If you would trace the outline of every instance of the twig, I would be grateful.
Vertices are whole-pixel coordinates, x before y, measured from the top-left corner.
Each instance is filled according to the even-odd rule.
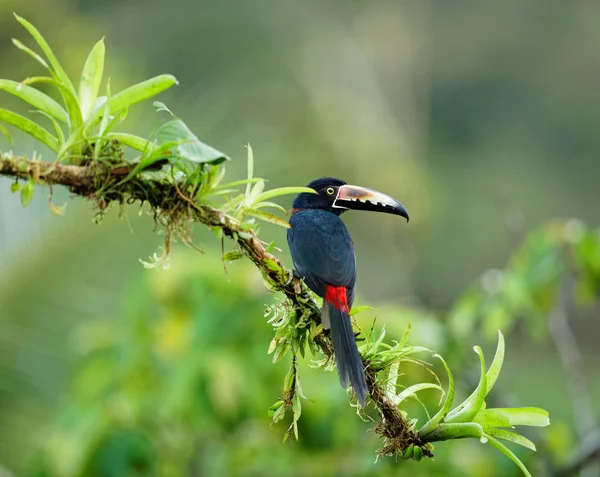
[[[577,341],[569,324],[569,311],[573,308],[574,280],[568,276],[560,286],[558,303],[550,316],[549,328],[561,361],[567,377],[567,382],[572,402],[575,425],[581,444],[581,448],[576,459],[567,467],[558,471],[555,475],[573,475],[576,471],[581,471],[581,477],[588,477],[597,476],[600,467],[597,463],[590,468],[588,467],[595,459],[600,458],[600,434],[585,374],[582,367],[582,357]]]

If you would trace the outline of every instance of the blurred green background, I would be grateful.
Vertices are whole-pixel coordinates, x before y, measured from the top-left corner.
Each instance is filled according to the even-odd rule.
[[[3,0],[0,4],[0,77],[17,80],[40,74],[37,65],[11,45],[10,38],[28,39],[11,12],[31,20],[47,38],[70,74],[78,75],[91,45],[106,34],[107,70],[114,91],[159,73],[173,73],[181,84],[159,98],[188,123],[200,139],[233,156],[226,176],[232,180],[245,177],[245,143],[253,144],[257,175],[269,179],[269,186],[300,185],[329,174],[394,195],[407,206],[412,218],[408,227],[392,216],[354,213],[345,216],[358,252],[358,303],[378,308],[358,320],[367,327],[374,316],[398,340],[410,320],[414,329],[411,341],[449,354],[457,375],[468,382],[478,367],[468,354],[475,343],[493,353],[493,336],[474,329],[457,341],[445,318],[456,299],[489,268],[502,268],[528,232],[551,219],[576,217],[594,228],[600,224],[600,135],[599,80],[600,4],[580,0],[428,1],[226,1]],[[100,225],[93,224],[93,208],[79,200],[69,201],[67,216],[58,219],[48,211],[46,190],[25,210],[9,189],[10,180],[0,182],[0,475],[78,476],[191,475],[423,475],[490,476],[519,475],[515,465],[491,448],[474,441],[438,444],[435,462],[407,463],[384,459],[374,464],[378,440],[370,422],[362,422],[348,405],[336,377],[302,366],[303,391],[316,402],[304,404],[299,443],[282,444],[285,425],[270,427],[267,409],[278,397],[287,365],[273,365],[266,353],[272,332],[263,315],[265,306],[280,298],[265,291],[259,274],[249,263],[232,264],[227,279],[220,259],[220,241],[201,229],[195,237],[206,253],[176,247],[170,270],[146,270],[139,264],[161,246],[150,219],[131,207],[122,221],[114,210]],[[535,339],[520,326],[506,326],[509,355],[497,392],[512,405],[535,405],[551,411],[552,427],[530,435],[540,446],[538,454],[522,453],[535,475],[549,475],[553,463],[567,461],[578,440],[564,370],[547,334]],[[597,305],[577,315],[572,324],[590,380],[592,400],[600,400]],[[148,135],[156,123],[151,104],[133,108],[126,123],[132,132]],[[14,146],[3,140],[0,149],[30,154],[38,146],[17,134]],[[261,238],[276,241],[289,265],[283,230],[264,227]],[[27,110],[4,93],[0,106]],[[68,200],[67,193],[56,193],[55,202]]]

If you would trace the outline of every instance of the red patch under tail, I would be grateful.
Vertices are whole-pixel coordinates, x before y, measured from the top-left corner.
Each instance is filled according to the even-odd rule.
[[[327,292],[326,290],[325,300],[333,305],[337,309],[345,313],[349,313],[349,308],[347,302],[347,291],[345,286],[336,287],[332,286],[327,286]]]

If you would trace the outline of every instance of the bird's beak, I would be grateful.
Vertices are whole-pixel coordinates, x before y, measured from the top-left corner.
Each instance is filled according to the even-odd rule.
[[[409,216],[404,206],[397,200],[387,195],[377,191],[362,187],[351,185],[343,185],[338,188],[338,194],[333,204],[333,208],[373,211],[399,215],[409,220]]]

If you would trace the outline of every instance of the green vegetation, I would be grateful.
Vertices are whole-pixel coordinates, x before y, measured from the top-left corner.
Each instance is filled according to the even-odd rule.
[[[166,121],[158,124],[147,138],[114,130],[126,119],[130,106],[149,99],[177,83],[171,75],[160,75],[112,95],[109,81],[100,97],[104,65],[104,43],[100,40],[89,53],[77,89],[42,36],[29,22],[17,16],[43,52],[43,57],[16,40],[14,44],[47,69],[50,76],[29,78],[21,82],[0,79],[0,89],[28,103],[52,125],[52,132],[38,122],[7,109],[0,109],[0,120],[30,135],[52,150],[56,161],[51,163],[0,154],[0,173],[15,178],[10,190],[21,193],[23,207],[32,202],[36,185],[63,185],[94,203],[102,219],[111,204],[146,203],[146,211],[165,232],[164,251],[143,265],[164,268],[139,280],[128,291],[120,320],[91,321],[77,326],[78,367],[66,396],[28,466],[33,476],[111,475],[183,475],[187,473],[270,473],[276,464],[280,473],[292,475],[303,465],[308,476],[317,473],[310,452],[326,453],[333,469],[361,439],[361,417],[383,438],[377,455],[417,461],[433,456],[434,442],[466,438],[498,448],[527,475],[531,475],[521,457],[500,441],[536,450],[532,440],[512,430],[516,426],[548,426],[548,413],[540,408],[504,406],[502,391],[490,395],[502,368],[506,351],[503,333],[499,333],[496,354],[488,369],[481,347],[475,346],[480,374],[473,391],[458,404],[454,365],[467,372],[476,364],[462,353],[477,329],[487,336],[509,330],[519,316],[527,316],[533,336],[544,335],[547,318],[567,301],[580,309],[592,304],[600,286],[600,236],[577,221],[555,223],[534,233],[503,271],[490,272],[479,285],[467,290],[449,311],[443,350],[409,344],[411,325],[382,324],[361,315],[374,313],[366,306],[353,310],[359,325],[359,349],[367,364],[372,407],[356,408],[355,423],[348,424],[324,392],[318,396],[316,381],[338,383],[331,372],[333,365],[328,338],[320,327],[313,297],[272,254],[277,244],[259,241],[260,222],[287,227],[286,220],[263,209],[285,211],[275,198],[308,190],[302,187],[266,188],[266,180],[254,177],[254,155],[248,145],[247,178],[223,184],[228,156],[204,143],[162,103],[153,103]],[[206,224],[221,240],[221,250],[200,258],[190,249],[171,256],[171,242],[176,239],[194,247],[193,223]],[[268,289],[286,294],[267,298],[254,288],[256,267],[230,263],[246,257],[256,264]],[[407,311],[411,322],[430,321],[433,313],[416,308]],[[285,439],[298,442],[293,446],[282,446],[269,428],[267,412]],[[266,347],[276,363],[289,359],[289,369],[264,364]],[[275,381],[283,382],[282,394],[269,409]],[[62,104],[35,86],[54,86]],[[399,464],[390,459],[378,469],[391,475]],[[275,334],[268,347],[268,328],[259,325],[263,313]],[[437,466],[449,470],[454,464],[446,456],[437,458]],[[327,435],[343,424],[344,438]],[[305,368],[299,363],[309,360],[320,373]],[[225,251],[224,238],[232,238],[233,250]],[[565,280],[570,280],[573,290],[563,291]],[[310,447],[324,440],[323,451]],[[130,159],[124,147],[137,151]],[[52,205],[50,209],[61,214],[65,210]],[[445,350],[455,355],[446,362]],[[272,457],[273,445],[282,451]]]

